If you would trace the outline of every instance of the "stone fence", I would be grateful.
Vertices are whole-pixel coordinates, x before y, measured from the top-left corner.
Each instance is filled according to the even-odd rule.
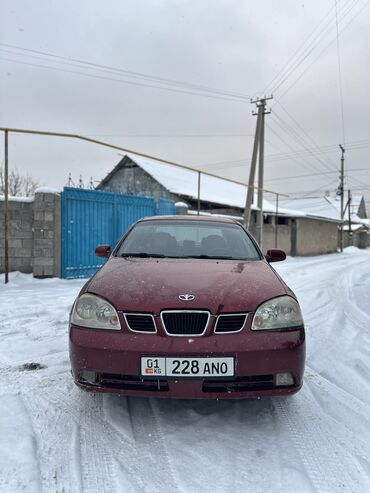
[[[39,188],[33,198],[10,197],[9,202],[9,238],[8,242],[9,252],[9,271],[18,270],[25,273],[33,273],[34,277],[60,277],[60,250],[61,246],[60,229],[60,195],[47,189]],[[4,199],[0,196],[0,272],[4,272]]]

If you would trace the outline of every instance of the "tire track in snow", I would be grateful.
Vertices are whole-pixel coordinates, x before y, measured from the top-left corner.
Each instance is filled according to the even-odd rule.
[[[89,400],[83,399],[85,406],[80,408],[79,429],[79,438],[81,469],[83,492],[94,493],[110,493],[119,491],[117,479],[116,466],[113,460],[111,449],[106,446],[106,437],[103,432],[99,433],[99,428],[96,423],[101,421],[101,399],[97,396],[91,395]]]
[[[80,464],[82,487],[82,492],[101,493],[121,492],[119,477],[125,472],[125,487],[128,488],[128,482],[133,486],[125,491],[142,491],[142,483],[133,462],[135,458],[135,451],[131,445],[119,438],[110,425],[105,420],[103,414],[103,394],[88,394],[76,388],[71,383],[73,389],[70,394],[58,386],[56,391],[48,397],[49,403],[61,409],[65,415],[74,420],[78,426],[78,436],[76,440],[75,456]]]
[[[129,442],[126,435],[122,429],[121,423],[115,423],[114,427],[104,414],[103,401],[107,396],[100,394],[88,394],[76,388],[71,396],[63,391],[58,387],[49,398],[49,402],[56,406],[61,407],[66,414],[72,415],[79,424],[81,443],[81,468],[83,492],[120,492],[117,463],[125,477],[125,483],[130,482],[132,491],[158,491],[162,489],[173,492],[179,491],[173,473],[167,474],[172,468],[164,445],[164,441],[148,399],[142,398],[115,398],[122,400],[123,404],[127,402],[132,428],[134,443]],[[158,469],[165,470],[166,475],[158,475]]]
[[[152,399],[142,398],[128,398],[127,401],[138,455],[145,463],[144,474],[148,476],[145,482],[146,486],[145,491],[162,491],[177,492],[179,489],[165,445],[163,435],[151,403]],[[158,475],[158,469],[165,471],[165,473]]]
[[[60,409],[56,406],[50,406],[48,400],[44,399],[45,388],[40,387],[39,382],[32,386],[32,378],[27,377],[28,383],[24,386],[28,391],[23,391],[24,399],[33,423],[34,428],[37,433],[38,455],[39,466],[41,471],[42,483],[42,490],[46,493],[50,492],[61,493],[80,493],[82,490],[79,463],[75,461],[74,447],[75,443],[75,437],[78,432],[78,425]]]
[[[317,493],[332,493],[338,491],[352,493],[363,493],[368,486],[367,479],[359,478],[360,471],[352,457],[346,456],[345,465],[341,461],[343,455],[340,444],[321,423],[327,424],[324,413],[312,404],[312,399],[305,398],[302,400],[302,390],[301,395],[301,405],[278,398],[275,403],[276,408],[281,417],[281,424],[286,430],[286,434],[291,440]]]

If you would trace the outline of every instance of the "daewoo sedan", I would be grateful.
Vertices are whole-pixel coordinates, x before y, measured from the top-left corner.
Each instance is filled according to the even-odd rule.
[[[70,318],[70,356],[75,383],[85,390],[116,393],[131,396],[155,396],[185,398],[242,398],[269,395],[291,394],[301,389],[305,356],[305,336],[301,312],[295,296],[269,264],[285,259],[285,252],[275,249],[269,250],[265,257],[250,234],[238,222],[225,218],[186,216],[159,216],[141,219],[122,237],[112,251],[107,244],[96,247],[96,255],[109,258],[101,269],[86,283],[74,304]]]

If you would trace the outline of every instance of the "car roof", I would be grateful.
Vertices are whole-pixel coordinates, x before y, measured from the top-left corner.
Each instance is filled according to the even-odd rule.
[[[147,221],[151,221],[155,220],[158,221],[177,220],[181,221],[210,222],[228,223],[237,224],[241,224],[237,220],[227,217],[204,216],[190,215],[168,215],[164,216],[151,216],[142,218],[137,222]]]

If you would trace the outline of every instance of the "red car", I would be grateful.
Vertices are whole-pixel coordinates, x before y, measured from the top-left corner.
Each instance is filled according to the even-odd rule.
[[[251,235],[236,221],[225,218],[190,216],[157,216],[140,220],[122,237],[112,251],[108,245],[97,246],[96,254],[101,257],[108,257],[108,261],[84,286],[74,304],[70,318],[70,356],[75,383],[85,390],[137,396],[220,399],[292,394],[301,389],[305,359],[305,336],[302,315],[294,294],[268,263],[285,259],[285,252],[275,249],[269,250],[265,258]]]

